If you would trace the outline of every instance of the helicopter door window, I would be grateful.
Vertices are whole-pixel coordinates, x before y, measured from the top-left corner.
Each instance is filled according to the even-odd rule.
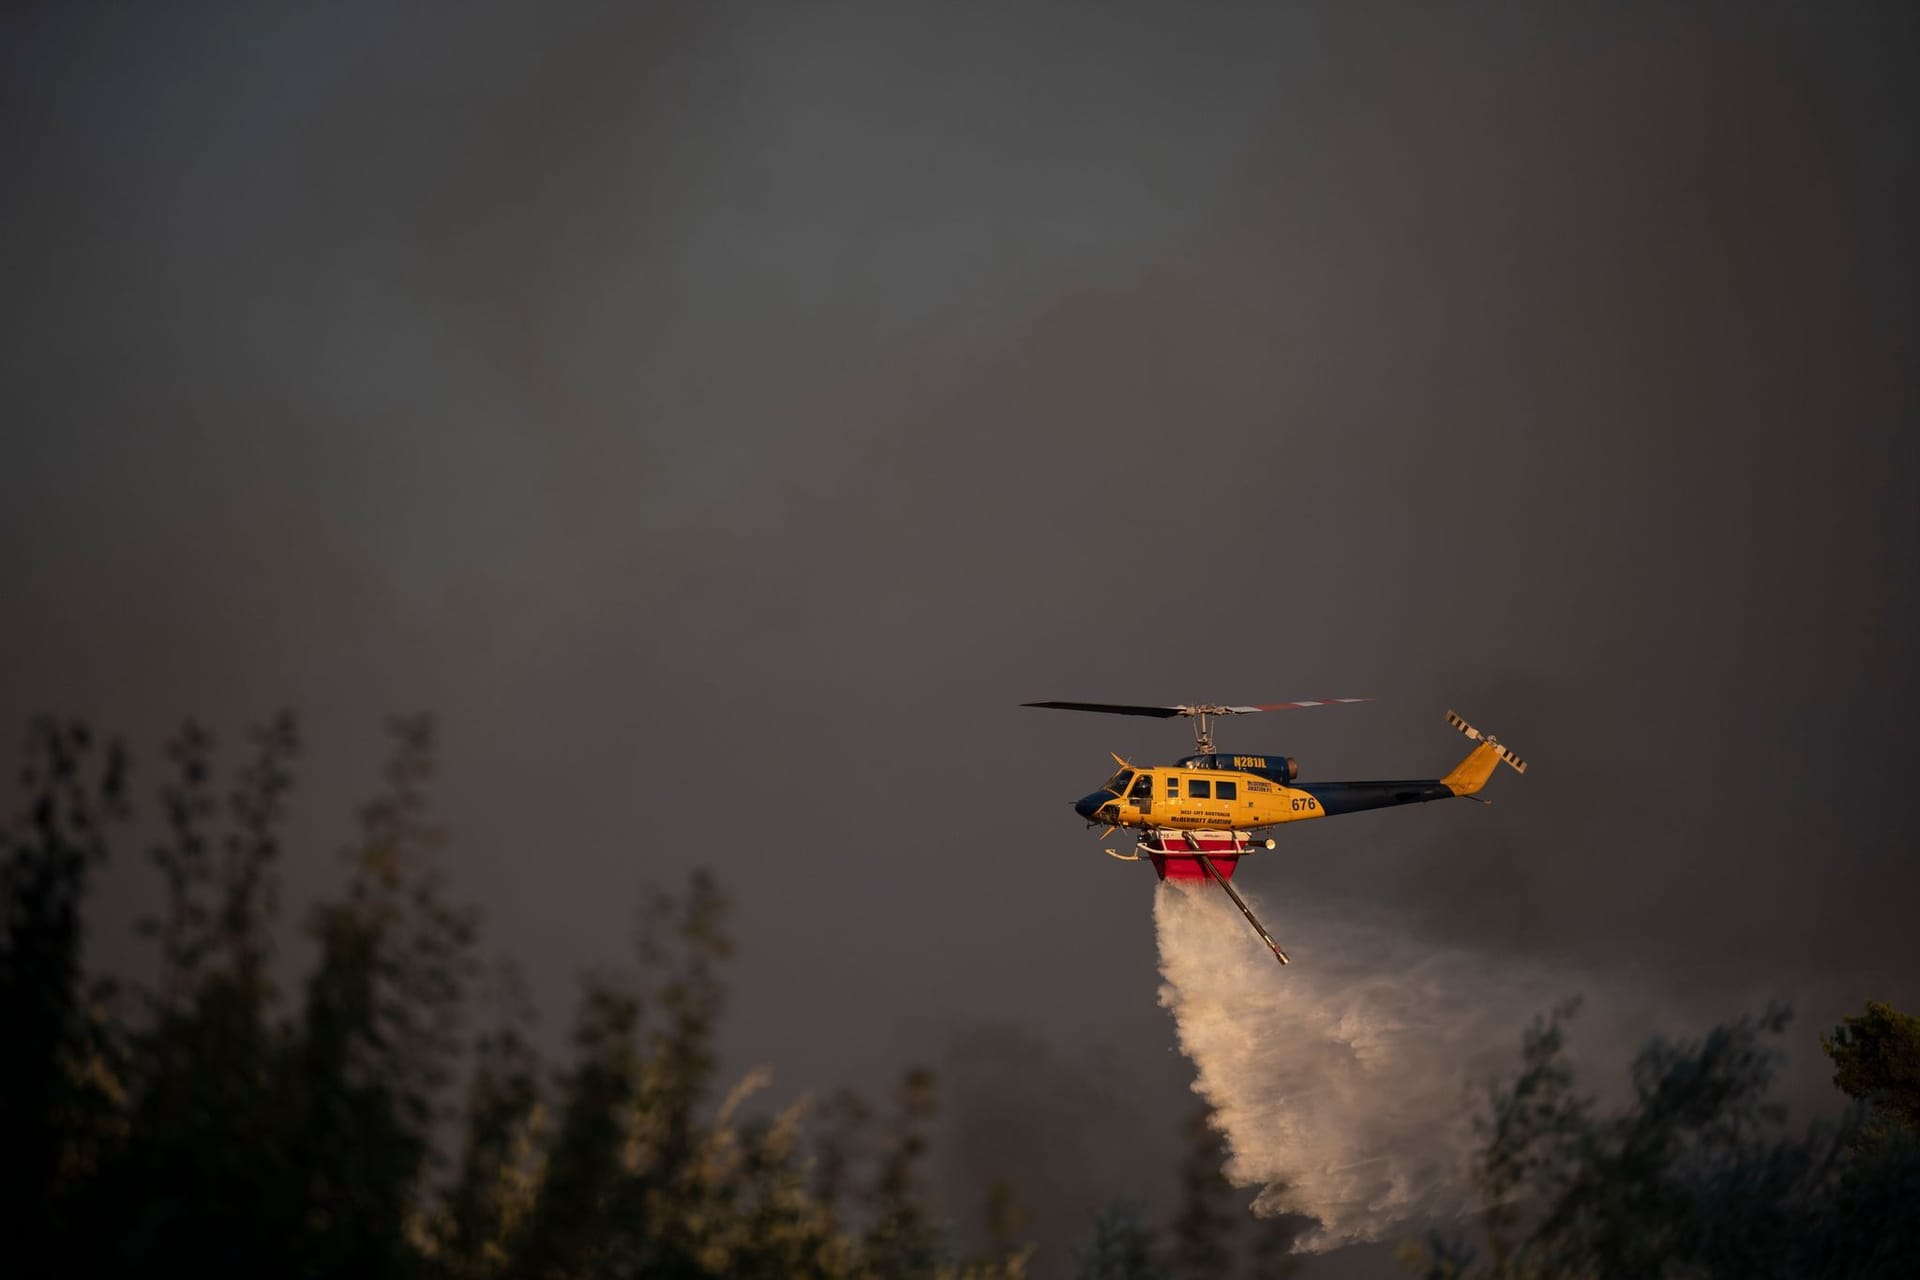
[[[1129,800],[1139,807],[1144,808],[1151,803],[1153,779],[1151,774],[1139,774],[1129,795]]]
[[[1178,800],[1179,796],[1179,780],[1175,777],[1168,777],[1166,782],[1167,790],[1167,798],[1170,800]]]
[[[1206,799],[1210,798],[1211,785],[1209,780],[1199,779],[1191,779],[1188,783],[1188,798]]]
[[[1215,783],[1215,799],[1230,801],[1237,799],[1237,781],[1221,780]]]

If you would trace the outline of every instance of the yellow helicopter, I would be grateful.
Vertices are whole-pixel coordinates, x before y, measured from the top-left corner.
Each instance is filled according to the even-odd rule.
[[[1074,809],[1092,825],[1106,825],[1102,838],[1119,828],[1138,828],[1142,834],[1131,852],[1104,851],[1122,861],[1150,860],[1161,880],[1214,880],[1229,896],[1282,965],[1290,961],[1230,882],[1239,858],[1259,849],[1274,849],[1275,840],[1254,834],[1281,824],[1411,803],[1478,795],[1502,760],[1522,774],[1527,764],[1495,738],[1485,735],[1449,709],[1447,722],[1477,744],[1450,772],[1436,779],[1299,782],[1297,760],[1283,755],[1216,753],[1212,735],[1213,721],[1223,716],[1372,701],[1366,698],[1338,698],[1255,705],[1140,705],[1050,701],[1026,703],[1022,706],[1157,718],[1185,717],[1193,720],[1197,751],[1170,766],[1137,766],[1113,753],[1119,770],[1097,790],[1074,802]]]

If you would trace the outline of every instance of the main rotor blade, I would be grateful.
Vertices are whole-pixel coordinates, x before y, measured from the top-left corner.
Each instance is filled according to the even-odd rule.
[[[1264,704],[1225,706],[1205,705],[1158,706],[1058,701],[1029,702],[1021,706],[1160,718],[1207,715],[1217,716],[1366,702],[1373,698],[1333,698]]]
[[[1055,701],[1044,701],[1021,704],[1022,706],[1161,718],[1171,718],[1190,713],[1190,709],[1177,706],[1151,706]]]

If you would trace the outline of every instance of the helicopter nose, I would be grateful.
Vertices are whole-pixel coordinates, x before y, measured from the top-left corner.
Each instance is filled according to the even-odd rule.
[[[1087,820],[1091,821],[1102,805],[1113,797],[1103,791],[1090,794],[1073,803],[1074,810]]]

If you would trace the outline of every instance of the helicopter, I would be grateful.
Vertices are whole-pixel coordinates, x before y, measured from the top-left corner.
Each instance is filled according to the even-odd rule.
[[[1226,716],[1372,701],[1368,698],[1338,698],[1253,705],[1142,705],[1052,701],[1022,703],[1027,707],[1158,718],[1188,717],[1193,723],[1197,751],[1169,766],[1138,766],[1111,752],[1119,770],[1100,787],[1072,804],[1089,826],[1106,825],[1102,840],[1121,827],[1142,832],[1131,852],[1103,851],[1120,861],[1150,860],[1160,880],[1216,882],[1227,894],[1283,966],[1291,961],[1230,882],[1240,857],[1277,847],[1274,839],[1258,834],[1278,825],[1386,807],[1459,797],[1488,802],[1478,796],[1501,761],[1523,775],[1528,765],[1494,737],[1483,734],[1450,709],[1446,721],[1477,745],[1450,772],[1436,779],[1298,782],[1298,761],[1286,755],[1217,753],[1212,732],[1215,720]]]

